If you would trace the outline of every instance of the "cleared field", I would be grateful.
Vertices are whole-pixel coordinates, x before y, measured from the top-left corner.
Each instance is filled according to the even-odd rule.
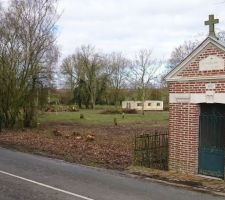
[[[51,122],[71,122],[85,124],[107,124],[109,125],[114,123],[114,118],[116,118],[119,125],[120,124],[133,123],[133,122],[138,123],[145,122],[158,123],[162,125],[166,125],[168,122],[168,112],[146,112],[144,116],[140,114],[125,114],[125,118],[123,119],[121,114],[101,114],[100,110],[82,110],[78,112],[69,112],[43,113],[39,115],[39,121],[41,124]],[[84,114],[84,119],[80,119],[80,114]]]
[[[82,110],[78,112],[47,112],[39,115],[39,126],[33,129],[11,130],[4,130],[2,134],[0,134],[0,146],[16,149],[22,151],[36,153],[65,160],[71,162],[79,163],[87,165],[102,167],[113,169],[125,169],[132,164],[134,144],[134,135],[137,134],[150,133],[155,129],[166,128],[168,123],[168,112],[147,112],[144,116],[140,114],[125,114],[125,118],[123,119],[121,114],[101,114],[101,110]],[[114,118],[117,118],[118,126],[114,126]],[[84,114],[84,119],[80,119],[80,114]],[[89,135],[94,138],[92,140],[88,140]]]

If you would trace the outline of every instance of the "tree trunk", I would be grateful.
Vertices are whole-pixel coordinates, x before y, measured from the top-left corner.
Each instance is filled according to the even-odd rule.
[[[95,110],[95,95],[92,91],[91,98],[91,106],[92,110]]]
[[[2,131],[3,119],[1,112],[0,115],[0,134]]]
[[[145,88],[143,86],[142,91],[142,115],[146,114],[145,113],[144,110],[145,96]]]

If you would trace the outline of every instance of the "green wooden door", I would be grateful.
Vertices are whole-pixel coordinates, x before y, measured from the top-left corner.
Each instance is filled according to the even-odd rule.
[[[201,104],[200,122],[199,135],[199,174],[217,177],[224,178],[224,159],[225,129],[225,105],[219,104]]]

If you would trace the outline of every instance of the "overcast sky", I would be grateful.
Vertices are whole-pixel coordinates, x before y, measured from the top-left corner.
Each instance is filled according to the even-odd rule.
[[[61,51],[62,57],[72,54],[76,48],[83,44],[91,44],[96,46],[96,48],[105,52],[120,51],[131,58],[140,48],[149,48],[153,50],[155,57],[160,58],[168,58],[172,49],[186,40],[192,39],[208,33],[208,27],[204,27],[204,21],[207,20],[209,14],[215,14],[215,17],[220,19],[220,24],[216,26],[217,30],[225,30],[225,5],[224,0],[136,0],[60,0],[59,9],[62,15],[58,23],[59,31],[59,36],[58,41]]]

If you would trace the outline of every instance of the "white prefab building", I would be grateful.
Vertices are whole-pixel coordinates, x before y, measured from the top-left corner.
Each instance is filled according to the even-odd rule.
[[[144,110],[147,111],[161,110],[162,112],[163,108],[163,101],[156,101],[146,100],[144,103]],[[142,101],[123,101],[122,104],[122,109],[129,109],[142,110]]]

